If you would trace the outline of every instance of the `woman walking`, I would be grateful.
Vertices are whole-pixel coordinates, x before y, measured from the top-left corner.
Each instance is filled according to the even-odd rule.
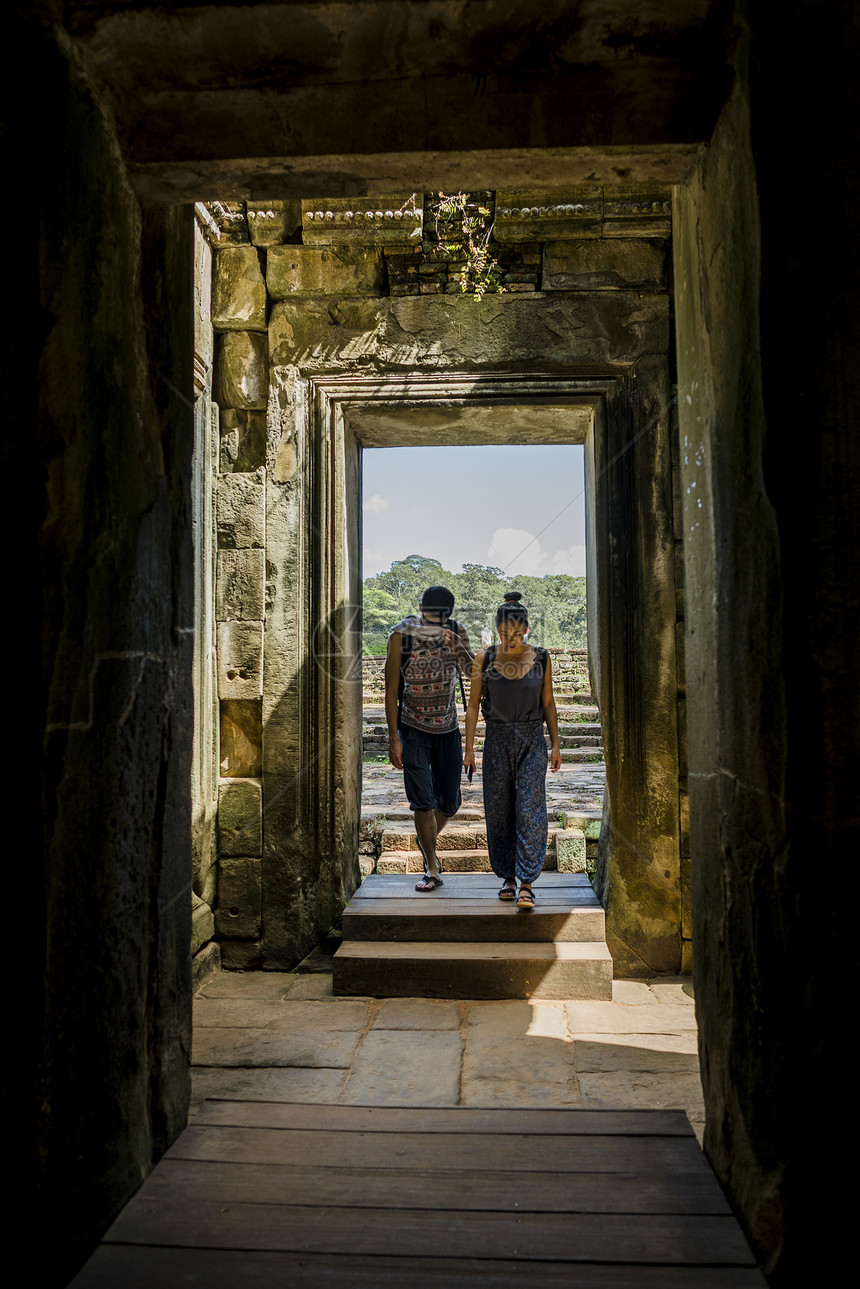
[[[551,767],[554,773],[561,765],[556,706],[552,692],[551,661],[546,649],[527,644],[528,615],[519,592],[509,592],[495,615],[499,644],[477,653],[473,665],[466,725],[465,768],[475,768],[474,736],[480,709],[484,712],[486,727],[483,761],[483,793],[489,855],[493,870],[503,881],[498,898],[516,903],[519,909],[534,909],[532,885],[544,866],[548,831],[545,784],[548,759],[544,731],[544,721],[551,737]]]

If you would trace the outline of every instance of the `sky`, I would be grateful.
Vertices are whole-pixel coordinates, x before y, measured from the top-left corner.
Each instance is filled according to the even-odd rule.
[[[363,452],[363,506],[364,578],[388,569],[395,560],[414,554],[438,559],[446,571],[457,573],[465,562],[500,567],[510,576],[557,573],[585,576],[583,450],[580,446],[487,446],[367,449]]]

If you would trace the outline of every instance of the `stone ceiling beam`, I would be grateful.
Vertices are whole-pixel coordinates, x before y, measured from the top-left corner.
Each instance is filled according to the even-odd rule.
[[[64,6],[66,24],[82,53],[111,92],[129,164],[145,200],[196,200],[217,197],[345,196],[407,186],[427,190],[437,186],[505,188],[570,183],[682,183],[677,152],[708,140],[733,78],[732,0],[671,0],[647,9],[637,0],[541,0],[368,0],[231,4],[175,3],[164,5],[73,0]],[[661,167],[649,151],[670,150]]]

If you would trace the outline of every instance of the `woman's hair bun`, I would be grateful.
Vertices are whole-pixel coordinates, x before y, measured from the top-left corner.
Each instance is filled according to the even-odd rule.
[[[514,591],[504,593],[503,599],[505,604],[514,604],[519,603],[522,599],[522,593]]]

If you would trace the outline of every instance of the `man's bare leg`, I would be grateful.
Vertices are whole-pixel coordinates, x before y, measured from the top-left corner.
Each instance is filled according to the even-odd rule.
[[[414,817],[418,844],[423,855],[428,876],[439,877],[441,872],[436,850],[436,839],[440,829],[437,819],[441,812],[430,810],[428,811],[414,811]]]

